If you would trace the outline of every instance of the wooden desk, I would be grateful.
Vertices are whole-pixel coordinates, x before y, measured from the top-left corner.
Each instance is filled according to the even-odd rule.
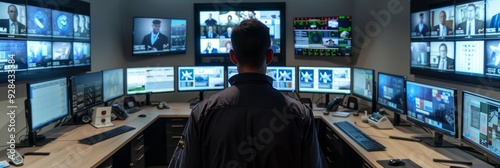
[[[36,167],[34,168],[47,167],[61,168],[76,167],[80,168],[87,167],[96,167],[115,154],[121,148],[137,136],[149,126],[160,118],[188,118],[191,111],[187,103],[169,103],[170,109],[159,110],[154,107],[149,107],[130,115],[128,119],[121,121],[117,120],[112,122],[117,126],[125,124],[136,128],[136,129],[115,137],[93,145],[87,145],[78,143],[79,139],[91,136],[115,128],[112,127],[96,129],[89,124],[78,126],[71,126],[63,128],[58,134],[60,135],[56,140],[42,147],[26,148],[19,149],[21,154],[28,151],[50,152],[50,156],[25,156],[24,167]],[[404,130],[397,129],[387,130],[380,130],[370,127],[366,124],[361,122],[360,116],[351,116],[347,118],[341,118],[323,115],[322,112],[314,111],[314,117],[324,122],[329,127],[342,137],[342,138],[370,167],[384,167],[376,162],[379,160],[387,160],[395,158],[404,159],[410,159],[414,162],[423,167],[448,167],[452,164],[438,163],[432,161],[433,158],[467,161],[473,161],[473,167],[493,167],[457,149],[440,149],[430,148],[423,144],[415,142],[391,139],[387,137],[391,135],[404,136],[408,137],[419,134],[408,133]],[[344,120],[357,123],[362,131],[371,136],[386,147],[386,151],[368,152],[356,143],[340,130],[333,126],[333,122],[344,121]],[[138,117],[139,113],[148,115],[143,118]]]

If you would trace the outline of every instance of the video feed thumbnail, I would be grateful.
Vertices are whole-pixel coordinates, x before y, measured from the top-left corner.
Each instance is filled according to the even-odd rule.
[[[73,15],[73,19],[74,27],[73,26],[74,34],[74,38],[79,39],[89,39],[90,37],[90,17],[86,15],[76,14]]]
[[[74,66],[81,66],[90,65],[91,63],[91,56],[90,43],[80,42],[74,42],[73,45],[73,58]]]
[[[53,67],[62,67],[73,66],[72,49],[72,43],[70,42],[53,42],[52,46],[53,46],[52,52],[52,56],[53,64],[52,62]]]
[[[500,1],[498,0],[486,0],[486,5],[485,3],[486,9],[486,35],[489,36],[496,37],[500,37],[500,10],[499,5],[500,7]]]
[[[26,41],[8,40],[0,40],[0,72],[7,72],[10,70],[21,71],[23,71],[27,70],[27,56],[26,52],[27,48],[26,45]]]
[[[224,66],[197,66],[195,67],[178,67],[179,73],[179,80],[178,87],[179,91],[192,91],[215,90],[220,90],[224,89]]]
[[[52,42],[48,41],[27,41],[27,45],[28,51],[27,49],[28,61],[28,68],[29,70],[34,69],[48,69],[52,68]]]
[[[26,8],[24,5],[20,5],[3,2],[0,2],[0,15],[0,34],[15,35],[22,35],[20,36],[26,35]]]
[[[414,38],[422,38],[427,37],[430,35],[431,31],[429,24],[429,12],[427,11],[423,11],[419,12],[413,13],[411,15],[411,37]]]
[[[426,68],[430,68],[430,47],[429,42],[411,42],[411,67]]]
[[[171,44],[170,51],[174,52],[175,51],[185,51],[186,49],[186,38],[187,20],[180,20],[172,19],[171,22]]]
[[[488,40],[490,41],[485,41],[485,48],[486,52],[485,57],[486,61],[486,70],[485,74],[488,75],[500,76],[500,40]]]
[[[141,54],[145,55],[150,54],[164,54],[168,52],[177,51],[185,51],[185,44],[186,38],[185,32],[186,26],[186,20],[175,20],[160,18],[134,18],[134,39],[133,54]],[[170,33],[177,33],[174,35]]]
[[[457,41],[456,44],[456,60],[455,71],[458,73],[483,75],[484,73],[484,41]]]
[[[430,42],[430,68],[445,71],[454,71],[455,69],[455,43],[453,42],[448,41],[443,41],[441,42]]]
[[[443,38],[449,36],[453,36],[454,34],[455,23],[454,22],[455,10],[454,6],[446,6],[448,7],[444,7],[430,10],[431,22],[432,27],[431,32],[431,37],[438,37]]]
[[[66,38],[73,38],[73,15],[72,13],[55,10],[52,10],[52,23],[53,37]]]
[[[458,37],[484,36],[485,30],[485,18],[484,1],[476,1],[478,2],[469,3],[456,6],[455,11],[456,9],[455,27],[456,25],[455,32],[455,36]]]
[[[30,6],[28,4],[27,9],[27,16],[28,14],[27,21],[28,22],[27,29],[27,34],[30,36],[34,36],[51,37],[52,35],[52,13],[50,9],[40,7]]]
[[[327,93],[342,93],[349,94],[351,89],[351,77],[350,68],[330,67],[299,67],[299,91],[302,92]]]

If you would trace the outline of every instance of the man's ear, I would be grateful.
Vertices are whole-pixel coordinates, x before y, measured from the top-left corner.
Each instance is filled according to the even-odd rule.
[[[268,49],[266,52],[266,64],[270,64],[272,62],[273,56],[274,53],[272,49]]]
[[[232,48],[229,53],[231,62],[235,65],[239,64],[238,63],[236,56],[236,54],[234,50]]]

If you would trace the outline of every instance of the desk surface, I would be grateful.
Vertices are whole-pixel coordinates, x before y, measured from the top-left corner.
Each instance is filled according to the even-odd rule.
[[[188,118],[191,111],[188,103],[169,103],[170,109],[159,110],[153,107],[144,109],[139,112],[130,115],[128,119],[121,121],[117,120],[112,122],[116,125],[128,125],[136,128],[136,129],[115,137],[93,145],[87,145],[78,143],[79,139],[91,136],[115,128],[113,127],[103,128],[97,129],[89,124],[78,126],[69,126],[58,130],[59,137],[54,141],[42,147],[24,148],[19,149],[21,154],[29,151],[50,152],[49,156],[25,156],[24,167],[50,167],[54,168],[81,167],[95,167],[103,162],[159,118],[172,118],[177,117]],[[493,167],[464,152],[458,149],[444,149],[430,148],[424,144],[410,141],[397,140],[388,138],[389,135],[408,137],[423,134],[414,133],[419,131],[415,128],[412,130],[394,129],[390,130],[379,130],[366,124],[361,122],[361,117],[352,115],[347,118],[342,118],[323,115],[322,112],[314,111],[315,118],[323,120],[332,129],[338,134],[369,164],[373,167],[384,167],[376,162],[379,160],[387,160],[396,158],[401,159],[410,159],[422,167],[450,167],[452,164],[432,162],[432,158],[466,161],[473,161],[473,167]],[[352,140],[340,130],[331,123],[344,120],[349,121],[354,124],[358,125],[358,128],[385,146],[387,151],[368,152]],[[139,113],[148,115],[143,118],[138,117]],[[454,165],[457,166],[466,166],[464,165]],[[5,156],[1,158],[5,160]]]

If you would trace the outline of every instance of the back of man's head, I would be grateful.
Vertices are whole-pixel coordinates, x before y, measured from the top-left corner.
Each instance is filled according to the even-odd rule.
[[[261,68],[266,60],[267,52],[269,49],[271,44],[270,39],[269,28],[261,22],[257,20],[253,19],[249,19],[243,21],[233,29],[231,37],[232,46],[236,56],[237,61],[240,66],[245,66],[255,68]]]

